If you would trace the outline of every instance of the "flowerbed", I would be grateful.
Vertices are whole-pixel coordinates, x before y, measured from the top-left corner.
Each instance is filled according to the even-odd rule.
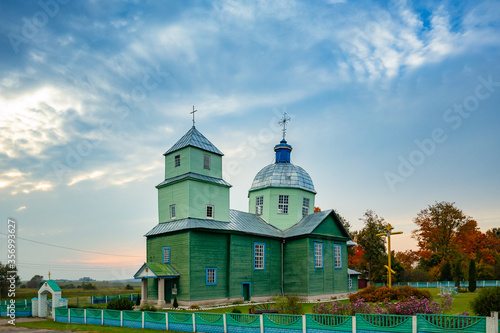
[[[358,299],[362,298],[364,301],[369,302],[401,301],[410,299],[411,296],[417,299],[425,298],[432,301],[432,296],[428,291],[415,288],[409,286],[405,286],[396,288],[379,287],[375,286],[370,286],[356,293],[349,296],[349,301],[354,302]]]

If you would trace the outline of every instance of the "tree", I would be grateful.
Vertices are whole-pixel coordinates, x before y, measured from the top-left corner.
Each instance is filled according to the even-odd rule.
[[[27,287],[29,288],[38,289],[43,281],[44,281],[43,276],[39,275],[36,275],[32,277],[30,281],[27,282]]]
[[[410,249],[403,252],[395,252],[395,257],[402,265],[405,270],[409,270],[414,269],[420,258],[419,253]]]
[[[10,292],[12,283],[16,286],[20,285],[20,278],[17,273],[17,268],[9,264],[3,265],[0,261],[0,297],[8,297]]]
[[[469,270],[469,284],[468,288],[469,292],[474,292],[476,289],[476,268],[475,261],[474,259],[470,259]]]
[[[335,213],[339,219],[343,226],[350,236],[352,239],[351,229],[352,227],[349,221],[345,218],[336,210],[335,209]]]
[[[445,258],[450,258],[454,250],[455,241],[459,228],[470,220],[462,211],[454,206],[454,203],[444,202],[439,202],[419,212],[413,222],[417,225],[417,229],[412,231],[412,237],[416,239],[421,250],[427,250],[441,255]]]
[[[454,262],[452,270],[453,279],[455,283],[455,287],[460,287],[460,283],[463,279],[463,273],[461,261],[462,260],[458,259]]]
[[[385,239],[376,235],[384,232],[385,222],[383,218],[378,216],[373,210],[367,210],[362,218],[360,218],[364,223],[364,227],[357,236],[357,243],[363,250],[361,258],[360,266],[368,271],[367,278],[368,280],[383,281],[386,273],[383,262],[385,250]]]
[[[452,278],[451,265],[449,261],[446,261],[442,267],[441,270],[441,272],[439,280],[442,281],[448,281],[452,280]]]

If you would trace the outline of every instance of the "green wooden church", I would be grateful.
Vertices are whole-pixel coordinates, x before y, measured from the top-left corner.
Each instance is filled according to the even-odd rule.
[[[157,185],[159,223],[147,233],[147,260],[134,277],[142,280],[142,302],[155,303],[160,306],[170,303],[176,293],[180,305],[225,303],[244,300],[261,301],[277,295],[298,295],[307,299],[329,298],[357,290],[357,273],[347,268],[347,247],[354,244],[332,209],[313,214],[316,193],[311,177],[304,169],[290,162],[292,146],[284,139],[274,147],[276,162],[266,166],[257,173],[249,190],[249,212],[244,212],[230,209],[230,184],[222,179],[222,153],[193,124],[192,128],[165,153],[165,179]]]

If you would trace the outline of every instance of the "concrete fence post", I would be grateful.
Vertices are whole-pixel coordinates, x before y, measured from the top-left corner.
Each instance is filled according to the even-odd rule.
[[[142,327],[144,330],[145,326],[145,314],[143,310],[142,312]]]
[[[108,301],[108,297],[109,296],[105,295],[105,302],[107,305]]]
[[[222,314],[222,319],[224,323],[224,333],[227,333],[227,327],[226,314],[224,314],[226,313]]]
[[[417,316],[413,315],[415,316],[412,316],[412,331],[413,333],[417,333]]]
[[[68,323],[71,323],[71,310],[72,309],[68,308]]]
[[[84,324],[87,324],[87,309],[84,309]]]
[[[166,329],[168,332],[169,328],[169,314],[170,313],[166,312]]]
[[[193,331],[194,332],[196,332],[196,326],[195,313],[192,314]]]
[[[352,316],[352,333],[356,333],[357,332],[356,323],[356,316]]]
[[[498,328],[499,328],[498,319],[498,312],[491,312],[491,316],[486,318],[486,333],[499,333]]]
[[[263,333],[264,333],[264,323],[263,318],[264,314],[261,314],[260,317],[260,332]]]
[[[123,311],[120,311],[120,323],[121,321],[120,327],[123,327]]]
[[[302,319],[303,333],[307,333],[306,320],[306,316],[304,315],[302,315]]]
[[[104,325],[104,310],[100,310],[102,311],[101,316],[101,325]]]

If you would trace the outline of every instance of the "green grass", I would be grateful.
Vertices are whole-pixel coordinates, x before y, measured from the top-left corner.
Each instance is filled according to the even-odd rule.
[[[454,314],[460,314],[466,311],[470,313],[470,315],[475,315],[472,310],[470,306],[470,302],[478,295],[478,290],[473,293],[469,292],[465,293],[460,293],[451,295],[453,299],[452,310],[446,312],[445,314],[451,315]],[[422,288],[428,290],[431,294],[435,301],[439,303],[441,298],[438,294],[440,293],[440,288]]]
[[[106,326],[90,325],[80,324],[69,324],[54,322],[50,320],[46,320],[44,321],[26,322],[20,323],[16,323],[16,326],[28,328],[45,329],[57,330],[77,332],[77,331],[94,332],[105,332],[114,333],[129,332],[131,333],[139,331],[133,328],[118,327]],[[149,333],[158,333],[158,330],[148,329],[141,329],[140,332]],[[171,330],[166,332],[172,332]]]

